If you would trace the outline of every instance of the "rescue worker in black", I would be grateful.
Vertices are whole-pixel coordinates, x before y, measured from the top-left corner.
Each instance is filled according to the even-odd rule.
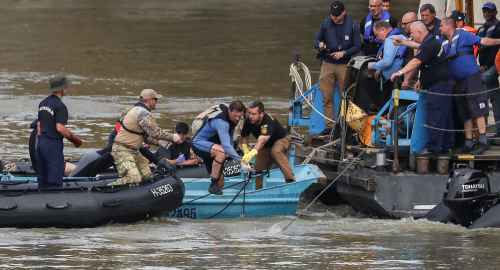
[[[62,76],[58,76],[50,79],[50,90],[51,94],[40,103],[38,109],[37,138],[37,170],[39,187],[43,188],[50,187],[57,187],[62,186],[65,167],[63,151],[63,138],[67,139],[73,143],[75,147],[80,147],[82,143],[81,139],[66,127],[68,120],[68,112],[67,108],[61,99],[69,88],[70,84],[66,77]]]
[[[418,51],[414,58],[400,70],[391,76],[392,81],[401,76],[416,69],[420,69],[421,74],[420,81],[422,88],[430,92],[434,92],[442,94],[452,94],[453,85],[453,81],[450,81],[450,76],[448,72],[448,62],[442,53],[441,44],[428,30],[426,26],[423,22],[418,21],[411,24],[411,35],[416,42],[421,43]],[[425,94],[426,122],[426,126],[428,134],[428,139],[425,150],[421,154],[447,154],[453,146],[453,135],[442,130],[453,128],[452,113],[452,96]]]
[[[486,88],[487,89],[494,89],[499,87],[498,76],[495,65],[495,56],[500,48],[500,46],[479,46],[479,55],[478,59],[482,73],[482,81]],[[497,8],[495,4],[491,2],[488,2],[482,5],[483,16],[486,22],[479,29],[477,35],[482,38],[487,37],[496,39],[500,38],[500,21],[496,18],[497,14]],[[490,93],[490,99],[496,124],[496,137],[500,137],[500,91],[497,90]]]

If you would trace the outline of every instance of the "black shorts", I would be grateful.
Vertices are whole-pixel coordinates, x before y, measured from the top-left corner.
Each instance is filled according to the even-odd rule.
[[[192,147],[193,151],[198,157],[202,159],[204,164],[205,164],[207,170],[211,175],[212,169],[213,159],[211,156],[210,152],[206,152],[201,150],[197,148],[193,145]]]
[[[481,79],[481,73],[476,73],[463,80],[457,82],[455,88],[455,93],[476,94],[472,95],[462,96],[456,97],[456,104],[459,115],[463,116],[464,121],[467,121],[476,118],[488,115],[489,108],[488,103],[488,94],[484,93],[480,94],[475,93],[483,92],[484,88]]]

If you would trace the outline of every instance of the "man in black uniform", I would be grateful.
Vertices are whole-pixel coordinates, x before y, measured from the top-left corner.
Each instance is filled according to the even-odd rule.
[[[498,76],[494,62],[496,54],[500,48],[500,46],[480,46],[479,51],[479,62],[482,72],[482,79],[483,83],[487,89],[494,89],[499,87]],[[483,16],[485,20],[484,25],[479,28],[477,35],[482,38],[487,37],[496,39],[500,37],[500,22],[497,18],[497,8],[495,4],[491,2],[488,2],[482,5]],[[492,105],[496,126],[496,137],[500,137],[500,91],[497,90],[490,93],[490,98]]]
[[[285,128],[275,119],[265,112],[263,103],[259,101],[253,101],[248,108],[247,118],[243,127],[240,140],[244,154],[242,161],[247,164],[256,156],[255,169],[259,171],[266,170],[272,165],[273,161],[277,163],[285,177],[287,183],[295,181],[293,171],[290,167],[288,160],[287,154],[290,144]],[[256,144],[253,149],[249,150],[248,144],[248,139],[249,135],[253,135],[257,140]],[[262,188],[262,177],[256,177],[256,188]]]
[[[430,33],[423,22],[418,21],[411,24],[411,35],[416,42],[421,43],[416,55],[407,65],[397,72],[392,75],[391,80],[395,80],[396,78],[419,68],[421,73],[420,82],[423,89],[433,92],[444,94],[452,94],[453,83],[450,79],[447,62],[442,54],[441,47],[441,42],[437,40],[432,33]],[[437,154],[444,154],[448,152],[453,145],[453,136],[441,130],[446,129],[452,129],[452,96],[425,94],[426,119],[427,131],[429,135],[426,151]]]
[[[50,87],[51,95],[40,102],[38,112],[37,135],[37,164],[38,182],[40,187],[55,187],[62,186],[65,165],[63,151],[63,137],[72,142],[76,147],[80,147],[82,143],[81,139],[67,128],[65,126],[68,120],[68,112],[66,106],[61,100],[69,86],[68,80],[63,75],[50,79]]]

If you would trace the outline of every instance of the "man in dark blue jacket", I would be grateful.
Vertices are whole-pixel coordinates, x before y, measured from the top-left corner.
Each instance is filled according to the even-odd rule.
[[[37,147],[37,168],[39,186],[43,188],[48,187],[57,187],[62,186],[65,166],[63,151],[63,137],[72,142],[76,147],[80,147],[82,143],[81,139],[69,130],[66,126],[68,119],[68,111],[61,99],[69,87],[69,83],[66,77],[55,77],[50,80],[50,87],[51,95],[40,102],[38,112],[37,134],[38,138]]]
[[[324,100],[324,110],[326,117],[333,119],[333,110],[332,106],[333,92],[336,83],[338,83],[339,88],[342,92],[345,86],[345,77],[347,68],[347,64],[351,57],[360,51],[361,44],[360,37],[360,32],[357,25],[353,20],[351,16],[347,15],[344,5],[341,1],[334,1],[330,7],[330,15],[322,23],[319,31],[316,36],[315,47],[320,50],[320,57],[322,62],[319,81]],[[327,126],[330,130],[333,126],[333,122],[327,119]]]

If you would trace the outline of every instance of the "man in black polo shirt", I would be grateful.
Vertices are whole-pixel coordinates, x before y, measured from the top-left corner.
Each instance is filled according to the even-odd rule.
[[[288,162],[287,152],[290,144],[285,128],[275,119],[265,112],[263,103],[259,101],[255,101],[250,104],[247,111],[247,118],[243,127],[240,140],[244,154],[242,162],[248,164],[256,155],[255,169],[259,171],[268,169],[272,164],[273,161],[277,163],[285,177],[287,183],[295,181],[293,172]],[[250,134],[257,138],[256,144],[252,150],[249,150],[248,144],[248,138]],[[262,188],[262,177],[256,177],[256,188]]]
[[[69,86],[68,80],[65,77],[59,76],[54,78],[50,79],[50,87],[51,95],[40,102],[38,112],[37,134],[38,138],[37,145],[37,169],[39,187],[55,187],[62,186],[65,165],[63,151],[63,138],[66,138],[73,143],[76,147],[80,147],[82,143],[81,139],[67,128],[65,126],[68,120],[68,111],[65,105],[61,100]]]
[[[451,94],[453,85],[448,72],[447,62],[441,52],[441,43],[429,32],[424,23],[418,21],[411,24],[411,35],[416,42],[421,43],[416,55],[407,65],[397,72],[392,75],[391,80],[395,80],[396,78],[419,68],[421,73],[420,81],[422,88],[432,92],[444,94]],[[449,151],[453,145],[453,136],[449,133],[442,131],[444,129],[452,129],[452,96],[425,94],[426,120],[427,130],[429,137],[426,151],[437,154],[450,152]]]

